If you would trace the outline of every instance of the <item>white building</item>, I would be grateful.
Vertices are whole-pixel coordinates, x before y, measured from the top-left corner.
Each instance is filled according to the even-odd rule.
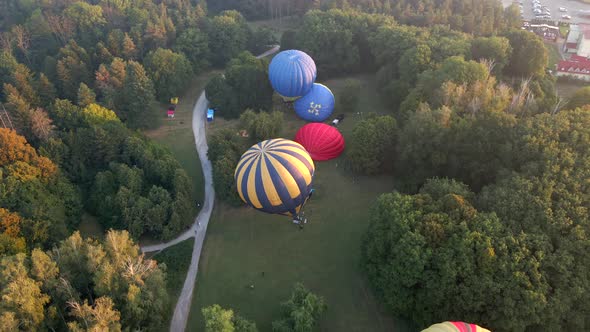
[[[569,33],[564,44],[563,51],[566,53],[575,54],[582,57],[590,57],[590,24],[571,24]]]

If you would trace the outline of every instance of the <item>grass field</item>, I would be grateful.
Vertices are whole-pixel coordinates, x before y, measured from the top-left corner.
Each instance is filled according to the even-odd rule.
[[[256,322],[261,331],[270,330],[271,323],[279,314],[279,303],[287,299],[294,284],[301,281],[314,292],[325,297],[329,309],[319,324],[321,331],[413,331],[406,322],[394,320],[383,313],[363,276],[360,265],[360,246],[367,223],[369,208],[379,194],[392,191],[396,185],[392,177],[354,177],[343,169],[343,157],[327,162],[316,163],[316,175],[314,179],[315,194],[305,208],[309,223],[302,232],[286,217],[266,214],[247,208],[231,208],[218,203],[213,213],[202,255],[200,268],[187,331],[199,331],[203,329],[201,308],[216,303],[234,310],[241,315]],[[366,113],[372,112],[383,113],[383,108],[374,92],[374,83],[371,78],[361,76],[362,89],[359,109]],[[284,138],[292,138],[297,130],[304,122],[298,119],[290,111],[285,118]],[[345,137],[349,136],[355,124],[363,115],[347,114],[340,128]],[[344,80],[332,80],[323,83],[330,87],[338,99],[338,91]],[[232,122],[216,121],[212,128],[229,126]]]
[[[559,96],[567,99],[571,97],[578,90],[584,87],[590,86],[590,84],[582,82],[572,82],[562,81],[558,80],[556,84],[557,91]]]
[[[194,105],[209,79],[220,71],[210,71],[196,77],[185,92],[179,99],[179,103],[176,107],[175,118],[171,120],[166,119],[159,128],[145,132],[146,136],[169,148],[191,179],[193,184],[193,197],[197,200],[202,201],[204,194],[204,187],[203,176],[200,162],[195,147],[194,136],[192,130],[192,114]],[[165,111],[168,105],[161,105],[162,118],[166,116]]]
[[[281,19],[268,20],[250,21],[248,23],[249,26],[254,29],[261,27],[266,27],[270,28],[273,32],[278,41],[280,39],[283,32],[290,29],[297,29],[301,21],[301,19],[296,16],[289,17],[284,17]]]
[[[190,264],[194,241],[192,238],[166,249],[161,252],[148,254],[147,257],[154,259],[160,264],[166,264],[167,270],[167,288],[170,299],[169,319],[171,318],[179,295],[185,280],[187,271]]]

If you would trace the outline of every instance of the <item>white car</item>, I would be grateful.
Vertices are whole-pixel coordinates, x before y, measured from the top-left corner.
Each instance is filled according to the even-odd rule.
[[[559,7],[559,11],[562,12],[567,12],[567,8],[563,7]]]
[[[562,15],[562,17],[561,15],[562,19],[570,20],[571,18],[571,16],[569,15]]]

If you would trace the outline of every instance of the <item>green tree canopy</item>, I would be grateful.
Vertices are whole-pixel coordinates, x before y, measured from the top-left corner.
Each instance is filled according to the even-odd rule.
[[[375,116],[357,123],[353,131],[352,136],[347,145],[347,159],[353,171],[363,174],[375,174],[393,169],[396,158],[395,148],[397,141],[397,125],[395,119],[390,116]]]
[[[528,326],[534,326],[540,323],[549,289],[540,270],[538,256],[530,254],[531,239],[522,234],[508,234],[496,214],[479,213],[464,196],[465,188],[444,180],[432,180],[419,194],[412,196],[395,193],[382,195],[372,210],[368,229],[363,246],[363,262],[372,284],[392,312],[401,313],[423,326],[455,317],[497,330],[522,331]]]
[[[247,45],[249,33],[249,28],[245,20],[239,12],[235,11],[225,11],[211,19],[210,25],[208,33],[209,37],[209,45],[211,52],[211,62],[215,65],[219,66],[223,65],[243,51]]]
[[[506,68],[506,72],[512,76],[528,77],[535,76],[543,76],[545,68],[547,67],[548,59],[547,50],[540,37],[528,31],[518,29],[510,31],[506,36],[510,42],[510,45],[512,49],[512,55],[510,58],[509,64]]]
[[[158,49],[149,53],[144,61],[146,69],[151,79],[154,83],[157,99],[162,102],[166,102],[172,97],[180,95],[185,90],[192,73],[192,66],[186,57],[181,53],[179,54],[167,49],[158,48]]]
[[[327,306],[324,301],[323,297],[317,295],[308,290],[303,284],[297,283],[294,287],[290,298],[281,304],[282,314],[282,318],[273,322],[272,327],[274,332],[293,332],[297,331],[304,332],[311,332],[323,313],[327,310]]]

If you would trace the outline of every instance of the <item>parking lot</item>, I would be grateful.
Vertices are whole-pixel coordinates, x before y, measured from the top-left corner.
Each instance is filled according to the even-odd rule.
[[[590,23],[590,4],[586,4],[578,1],[568,0],[539,0],[540,4],[547,7],[550,11],[551,19],[549,20],[575,23]],[[522,11],[523,19],[529,21],[535,18],[535,15],[533,11],[533,0],[517,0],[522,2]],[[510,6],[514,1],[511,0],[502,0],[504,7]],[[584,17],[580,15],[580,10],[589,12],[588,16]],[[559,9],[561,7],[567,8],[567,12],[560,12]],[[566,19],[562,18],[562,15],[567,15],[571,16],[571,19]]]

